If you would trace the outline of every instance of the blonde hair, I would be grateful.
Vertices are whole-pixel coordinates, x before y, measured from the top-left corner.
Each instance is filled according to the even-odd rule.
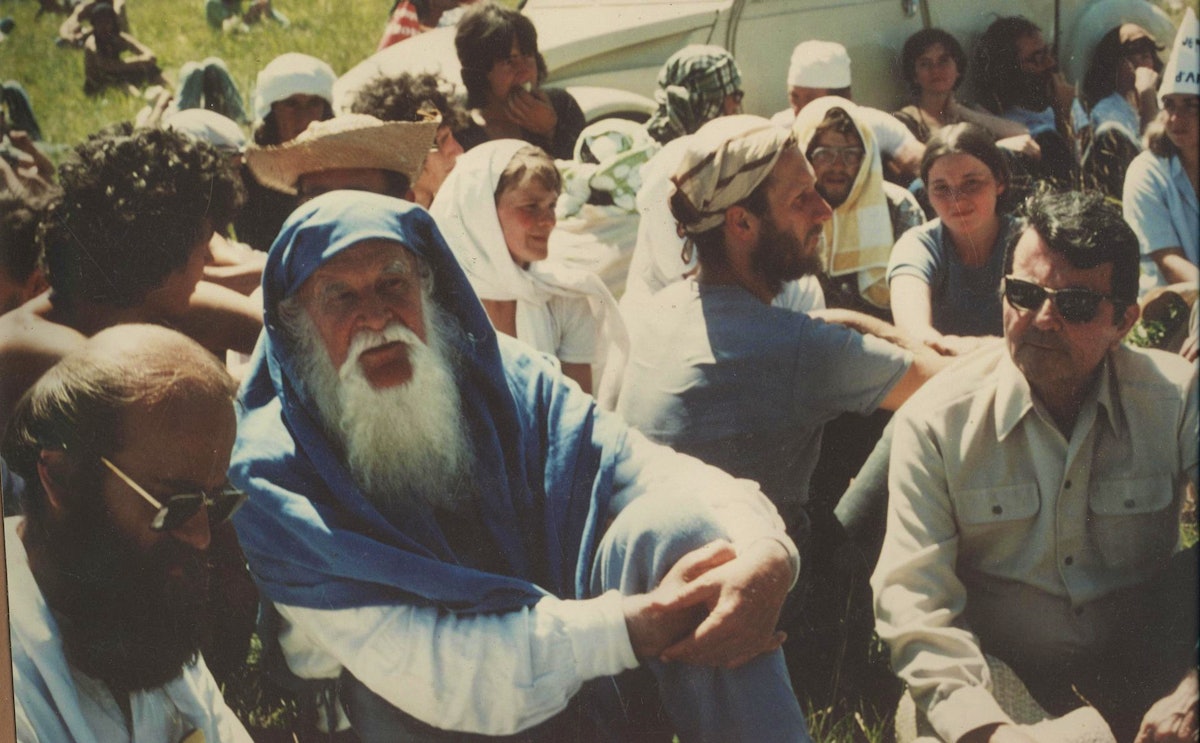
[[[516,187],[530,179],[557,193],[562,193],[562,178],[551,156],[536,145],[529,145],[516,151],[499,178],[494,194],[497,203],[502,194],[510,188]]]

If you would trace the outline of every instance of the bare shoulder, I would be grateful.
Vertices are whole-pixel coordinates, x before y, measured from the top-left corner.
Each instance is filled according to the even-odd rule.
[[[263,313],[261,301],[207,281],[201,281],[190,299],[187,314],[174,323],[179,330],[214,352],[219,354],[229,350],[247,354],[252,352],[263,324]]]
[[[0,421],[6,420],[10,411],[22,394],[30,387],[51,367],[66,355],[82,345],[86,339],[81,333],[64,325],[47,320],[31,308],[30,303],[0,316],[0,401]]]
[[[29,358],[52,356],[56,361],[83,343],[86,337],[72,328],[46,319],[34,307],[34,301],[0,316],[0,358],[4,363],[5,377],[10,370],[9,363],[16,362]]]

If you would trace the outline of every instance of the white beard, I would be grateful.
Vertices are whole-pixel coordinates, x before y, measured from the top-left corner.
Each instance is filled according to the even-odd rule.
[[[460,513],[470,510],[473,491],[471,479],[473,456],[465,428],[450,346],[439,326],[445,316],[426,301],[427,334],[430,342],[427,346],[409,329],[395,322],[381,332],[361,331],[355,335],[342,369],[336,371],[306,311],[301,313],[302,323],[294,337],[300,339],[298,371],[317,406],[328,433],[341,441],[351,473],[365,494],[385,514],[414,501]],[[362,352],[397,340],[406,344],[412,374],[407,384],[375,390],[363,374],[358,358]]]

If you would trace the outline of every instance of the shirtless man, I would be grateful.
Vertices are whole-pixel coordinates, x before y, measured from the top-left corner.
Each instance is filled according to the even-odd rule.
[[[249,298],[200,280],[214,225],[225,224],[243,192],[236,174],[212,147],[168,130],[136,130],[96,137],[81,145],[61,169],[62,198],[50,208],[41,229],[46,277],[52,289],[0,317],[0,368],[4,368],[4,383],[0,387],[0,424],[6,420],[19,396],[58,360],[103,329],[122,323],[153,323],[177,328],[217,354],[229,350],[250,353],[261,328],[261,311]]]

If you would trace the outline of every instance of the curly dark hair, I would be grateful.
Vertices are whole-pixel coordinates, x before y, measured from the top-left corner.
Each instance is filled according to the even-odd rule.
[[[469,124],[468,113],[454,100],[450,84],[434,74],[402,72],[395,76],[380,76],[371,80],[359,90],[350,106],[351,112],[371,115],[383,121],[422,121],[420,110],[427,106],[433,106],[441,115],[443,124],[450,127],[453,132],[459,132]]]
[[[997,17],[976,41],[972,66],[976,92],[982,105],[994,113],[999,114],[1013,106],[1020,105],[1029,94],[1027,75],[1022,71],[1018,57],[1017,40],[1022,37],[1041,32],[1040,28],[1031,21],[1021,16]]]
[[[487,75],[496,63],[510,56],[514,38],[521,53],[535,55],[540,83],[546,78],[547,70],[543,57],[538,51],[537,32],[531,20],[519,12],[488,2],[481,2],[467,10],[457,25],[455,45],[464,85],[467,90],[467,107],[480,108],[486,104],[490,89]]]
[[[82,300],[118,307],[134,307],[174,272],[184,268],[197,242],[209,230],[227,226],[243,198],[243,185],[231,163],[211,146],[169,129],[135,129],[127,125],[94,137],[76,147],[72,156],[59,167],[62,196],[51,206],[40,229],[45,271],[56,297],[66,302]]]

